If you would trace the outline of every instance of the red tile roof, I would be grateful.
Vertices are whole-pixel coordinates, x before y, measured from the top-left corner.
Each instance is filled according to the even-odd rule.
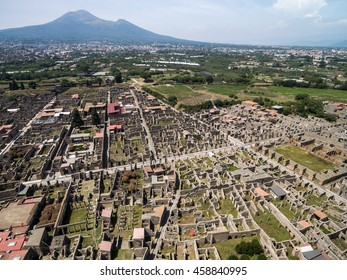
[[[265,191],[259,187],[257,187],[256,189],[255,187],[255,192],[261,196],[265,197],[270,195]]]
[[[101,216],[102,218],[106,218],[110,219],[112,216],[112,210],[110,210],[104,209],[102,212]]]
[[[146,167],[144,167],[144,171],[147,173],[153,173],[153,171],[152,167],[148,166]]]
[[[317,210],[317,211],[313,213],[320,219],[326,219],[328,216],[326,214],[319,210]]]
[[[4,232],[0,232],[0,244],[6,241],[6,240],[10,234],[12,232],[6,231]]]
[[[154,208],[154,212],[155,216],[160,218],[162,217],[165,210],[165,206],[163,206],[165,205]]]
[[[144,228],[134,228],[133,233],[133,239],[139,240],[144,239],[145,235],[145,231]]]
[[[122,125],[110,125],[109,128],[109,130],[121,130],[122,129]]]
[[[300,220],[302,221],[298,221],[297,224],[298,225],[302,228],[305,229],[303,228],[308,228],[312,226],[311,224],[304,220]]]
[[[27,254],[29,250],[20,250],[18,251],[10,251],[12,252],[2,254],[2,256],[0,260],[23,260]]]
[[[15,251],[19,251],[22,247],[24,243],[25,239],[24,236],[23,238],[19,238],[15,239],[5,240],[0,243],[0,252]]]
[[[102,241],[99,247],[100,251],[109,252],[111,252],[112,246],[112,242],[106,241]]]
[[[108,114],[113,114],[118,113],[120,112],[119,107],[119,103],[117,102],[112,103],[108,104]]]

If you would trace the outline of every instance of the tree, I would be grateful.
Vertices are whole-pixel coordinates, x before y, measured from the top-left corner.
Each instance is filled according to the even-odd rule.
[[[250,256],[245,254],[243,254],[242,256],[241,254],[240,260],[250,260]]]
[[[172,95],[171,94],[168,98],[168,101],[170,105],[174,107],[177,103],[178,100],[176,96]]]
[[[16,81],[14,80],[12,80],[9,84],[9,89],[12,90],[18,90],[19,88],[19,87]]]
[[[140,77],[144,79],[145,80],[147,80],[151,78],[151,73],[147,71],[145,71],[141,73]]]
[[[91,80],[86,80],[86,86],[88,87],[92,87],[93,83]]]
[[[326,62],[322,59],[319,64],[319,68],[323,68],[322,69],[326,67]]]
[[[74,108],[73,112],[72,110],[72,116],[71,125],[73,128],[78,127],[80,127],[84,125],[84,123],[77,108]]]
[[[304,101],[308,99],[310,96],[310,95],[305,93],[303,94],[297,94],[295,97],[295,98],[297,101],[304,100]]]
[[[29,88],[34,89],[36,89],[36,85],[37,86],[35,81],[30,81],[28,84]]]
[[[253,255],[254,254],[261,254],[263,253],[263,249],[261,245],[257,239],[253,239],[252,242]]]
[[[258,260],[267,260],[267,257],[262,253],[263,254],[259,254],[257,257]]]
[[[24,84],[25,83],[21,82],[20,87],[21,90],[24,90],[25,88]]]
[[[93,109],[92,107],[91,116],[92,124],[95,125],[99,125],[101,122],[99,115],[95,107]]]
[[[98,85],[101,86],[102,84],[102,80],[99,76],[96,81],[97,81]]]
[[[325,114],[325,119],[330,122],[336,122],[337,118],[337,116],[332,114]]]
[[[207,84],[212,84],[214,81],[213,77],[211,76],[213,75],[208,75],[208,77],[207,75],[205,79]]]
[[[228,258],[228,260],[239,260],[237,256],[235,255],[230,255]]]
[[[70,81],[66,79],[62,79],[60,82],[60,86],[63,88],[74,87],[75,85],[75,83],[74,82],[70,82]]]

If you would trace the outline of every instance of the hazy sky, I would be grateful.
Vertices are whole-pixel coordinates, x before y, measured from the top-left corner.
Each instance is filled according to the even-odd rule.
[[[314,35],[334,36],[339,39],[347,39],[347,0],[136,0],[5,0],[0,0],[1,5],[0,14],[0,29],[46,23],[53,20],[67,12],[82,9],[86,10],[100,18],[110,20],[125,19],[141,27],[157,33],[180,38],[203,41],[234,43],[270,43],[276,40],[290,40],[296,38],[308,39]]]

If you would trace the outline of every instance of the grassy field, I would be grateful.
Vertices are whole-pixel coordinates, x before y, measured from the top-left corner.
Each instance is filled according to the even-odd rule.
[[[239,100],[244,100],[253,99],[257,97],[269,98],[277,102],[294,101],[297,94],[306,93],[316,98],[323,100],[347,102],[347,95],[345,91],[330,89],[299,88],[293,88],[276,86],[266,87],[248,87],[244,85],[211,84],[213,85],[174,85],[156,86],[151,88],[167,96],[173,95],[177,97],[179,103],[191,105],[197,104],[212,99],[225,99],[231,94],[238,94]]]
[[[286,201],[275,200],[274,202],[273,200],[273,204],[275,204],[278,209],[290,220],[298,219],[300,215],[296,213],[295,214],[296,210],[294,209],[290,209],[290,204]]]
[[[169,85],[167,86],[157,86],[153,88],[155,90],[165,95],[173,95],[177,97],[179,101],[194,97],[198,97],[200,95],[185,85]]]
[[[322,159],[310,154],[305,150],[295,146],[283,146],[275,150],[279,153],[281,154],[286,158],[288,158],[314,171],[319,173],[325,170],[331,169],[334,168],[334,165]]]
[[[133,252],[134,254],[134,249],[119,249],[117,252],[117,257],[116,255],[115,260],[131,260],[132,258]]]
[[[344,240],[340,238],[335,238],[337,239],[332,239],[332,242],[339,248],[343,251],[347,250],[347,244]]]
[[[280,223],[271,213],[267,211],[263,212],[259,211],[259,215],[254,215],[253,217],[256,222],[270,237],[274,238],[278,242],[291,239],[291,237],[289,233]]]
[[[304,88],[294,88],[275,86],[271,86],[269,87],[255,87],[249,88],[245,91],[243,91],[238,95],[241,100],[253,99],[257,97],[269,98],[277,102],[294,101],[297,94],[308,94],[315,98],[320,99],[324,101],[332,101],[347,102],[347,95],[346,91],[337,90],[331,89],[326,89]]]
[[[239,93],[238,96],[240,100],[252,100],[257,97],[268,98],[275,101],[276,102],[280,102],[293,101],[295,97],[295,95],[289,95],[281,94],[274,92],[268,87],[251,87],[253,88],[248,88],[248,89]]]
[[[242,242],[242,241],[246,242],[250,242],[254,239],[258,239],[255,237],[244,237],[246,238],[236,239],[231,239],[215,243],[214,245],[218,251],[222,260],[227,260],[229,256],[234,255],[240,257],[240,256],[235,250],[236,245]],[[252,259],[255,259],[256,255],[255,257],[254,255]],[[210,248],[211,245],[208,244]]]
[[[220,100],[229,99],[224,93],[224,95],[217,91],[221,91],[221,88],[215,90],[215,92],[209,90],[209,86],[212,90],[213,86],[195,85],[166,85],[164,86],[158,86],[152,87],[152,89],[166,96],[176,96],[178,100],[178,104],[191,105],[196,105],[212,99],[213,100],[222,99]]]
[[[230,214],[235,218],[237,217],[238,213],[238,212],[233,203],[230,199],[223,199],[220,202],[220,206],[222,207],[218,210],[216,211],[220,214]]]
[[[236,94],[243,90],[247,88],[247,86],[241,85],[226,85],[215,84],[211,85],[195,85],[191,86],[192,89],[197,90],[204,90],[208,91],[212,93],[229,96],[231,94]]]
[[[347,102],[347,95],[346,91],[330,89],[326,89],[304,88],[294,88],[275,86],[273,86],[268,89],[274,93],[275,93],[291,97],[293,100],[297,94],[306,93],[312,96],[323,100],[336,101]]]
[[[308,206],[312,206],[314,205],[320,207],[322,207],[323,203],[324,202],[328,200],[328,197],[325,195],[319,197],[315,195],[311,194],[307,196],[307,200],[306,203]]]

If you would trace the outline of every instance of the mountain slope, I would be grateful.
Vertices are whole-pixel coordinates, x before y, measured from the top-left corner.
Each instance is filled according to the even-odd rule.
[[[75,12],[69,12],[55,20],[46,24],[10,29],[0,30],[0,39],[36,40],[61,40],[65,41],[76,40],[80,41],[97,40],[108,40],[116,42],[182,42],[186,41],[167,36],[160,35],[141,28],[125,20],[121,19],[115,22],[101,19],[84,10],[80,10]]]

